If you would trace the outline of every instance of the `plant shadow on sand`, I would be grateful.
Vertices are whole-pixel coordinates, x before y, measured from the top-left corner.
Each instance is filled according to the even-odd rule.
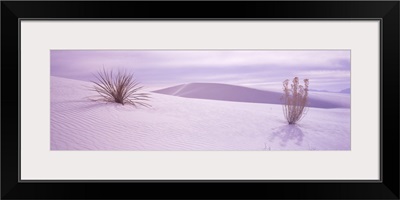
[[[297,145],[301,146],[303,140],[304,134],[303,132],[298,125],[286,125],[273,129],[274,130],[271,135],[269,139],[270,142],[273,142],[277,137],[280,141],[280,145],[282,146],[286,146],[288,142],[292,141]]]
[[[59,104],[61,108],[57,109],[60,111],[68,111],[66,112],[73,111],[82,111],[89,110],[97,108],[104,108],[104,105],[107,105],[107,103],[100,103],[89,101],[84,99],[82,100],[74,100],[59,102],[52,102],[53,105]]]

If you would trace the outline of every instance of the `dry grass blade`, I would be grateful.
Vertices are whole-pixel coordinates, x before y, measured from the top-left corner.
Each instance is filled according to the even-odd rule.
[[[138,92],[144,87],[139,85],[139,84],[134,78],[134,74],[125,71],[121,72],[120,71],[115,75],[112,70],[108,73],[104,68],[95,75],[96,81],[90,81],[95,85],[89,90],[97,92],[96,99],[91,100],[100,101],[113,102],[118,103],[123,105],[128,104],[138,107],[139,106],[150,107],[152,106],[146,102],[150,99],[150,93]]]

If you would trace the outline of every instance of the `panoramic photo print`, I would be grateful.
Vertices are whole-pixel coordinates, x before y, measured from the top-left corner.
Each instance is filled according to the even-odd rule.
[[[50,150],[180,151],[328,151],[351,150],[350,114],[351,80],[350,72],[351,68],[350,50],[50,50]]]

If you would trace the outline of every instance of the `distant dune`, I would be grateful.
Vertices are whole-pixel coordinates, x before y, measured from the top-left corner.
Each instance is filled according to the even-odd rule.
[[[281,97],[283,93],[256,89],[240,86],[216,83],[190,83],[166,88],[164,89],[154,91],[152,92],[181,97],[203,99],[217,100],[241,102],[258,103],[277,104],[281,104]],[[319,108],[350,108],[350,96],[346,94],[328,93],[314,92],[310,91],[309,96],[309,106]]]
[[[350,94],[351,93],[351,89],[349,88],[343,90],[341,90],[340,93],[345,93]]]
[[[332,93],[332,91],[325,90],[321,90],[309,89],[309,91],[318,92],[328,92]]]

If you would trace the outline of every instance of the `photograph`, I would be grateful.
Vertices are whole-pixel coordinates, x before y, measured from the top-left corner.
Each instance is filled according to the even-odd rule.
[[[259,49],[251,50],[219,49],[205,50],[201,49],[177,50],[156,49],[130,50],[89,49],[77,50],[54,49],[50,51],[50,150],[55,151],[223,151],[351,151],[351,51],[346,49],[298,50],[277,50]]]
[[[399,147],[399,65],[399,19],[400,3],[396,1],[232,1],[225,2],[197,1],[25,1],[3,0],[1,4],[1,69],[4,79],[1,142],[1,199],[283,199],[399,199]]]

